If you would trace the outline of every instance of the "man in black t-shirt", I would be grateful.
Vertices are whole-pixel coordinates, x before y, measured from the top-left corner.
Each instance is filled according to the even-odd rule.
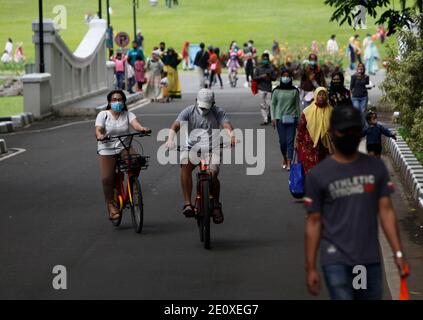
[[[336,150],[335,154],[323,161],[309,172],[306,179],[306,196],[304,201],[307,209],[307,216],[305,230],[306,237],[305,252],[306,258],[307,286],[310,294],[318,295],[320,288],[320,278],[316,265],[317,251],[320,243],[320,259],[325,279],[331,298],[351,300],[355,299],[378,300],[382,298],[382,271],[380,250],[378,238],[378,218],[391,247],[401,276],[406,276],[406,263],[402,250],[396,217],[390,198],[393,188],[388,172],[382,160],[358,152],[358,147],[361,139],[362,125],[360,112],[351,106],[334,109],[331,118],[331,134]]]

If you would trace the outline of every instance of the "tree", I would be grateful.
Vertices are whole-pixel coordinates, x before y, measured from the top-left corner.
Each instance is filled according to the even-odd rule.
[[[421,16],[423,13],[423,0],[412,0],[413,4],[409,5],[411,1],[403,0],[398,1],[400,5],[397,9],[395,6],[395,0],[325,0],[325,4],[336,8],[331,17],[330,21],[336,21],[342,26],[346,21],[351,26],[360,13],[361,12],[355,12],[355,9],[360,6],[364,6],[367,10],[367,14],[376,19],[377,18],[376,24],[387,24],[388,36],[396,32],[404,27],[410,28],[414,22],[416,14]],[[420,30],[422,30],[422,24],[420,24]],[[423,36],[422,32],[419,33]]]

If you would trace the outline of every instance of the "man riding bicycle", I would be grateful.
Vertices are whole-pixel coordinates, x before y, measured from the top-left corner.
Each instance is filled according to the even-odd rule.
[[[205,160],[209,160],[209,170],[212,177],[212,188],[211,193],[214,199],[213,218],[213,223],[220,224],[224,220],[221,203],[219,202],[220,190],[220,184],[218,177],[220,162],[220,135],[218,131],[221,127],[228,131],[231,141],[231,147],[236,143],[232,125],[223,109],[215,105],[215,97],[213,92],[209,89],[201,89],[198,93],[196,103],[184,109],[179,115],[169,130],[167,145],[169,149],[173,149],[175,145],[174,141],[176,133],[181,129],[181,126],[187,126],[187,135],[180,138],[185,139],[181,146],[181,182],[183,193],[184,201],[183,213],[187,218],[196,216],[191,201],[193,183],[192,182],[192,172],[198,164],[197,152],[189,152],[192,150],[200,150],[203,155],[203,152],[209,153]]]

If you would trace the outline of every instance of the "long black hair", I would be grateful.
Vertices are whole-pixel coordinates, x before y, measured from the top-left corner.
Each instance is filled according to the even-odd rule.
[[[108,93],[107,98],[108,104],[106,108],[106,110],[110,110],[111,108],[111,100],[113,95],[115,94],[119,94],[122,96],[123,100],[124,107],[122,111],[128,111],[126,103],[127,99],[126,94],[125,96],[125,92],[119,89],[117,90],[113,90]]]

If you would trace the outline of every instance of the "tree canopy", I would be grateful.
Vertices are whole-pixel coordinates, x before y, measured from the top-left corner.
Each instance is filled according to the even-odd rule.
[[[376,19],[376,23],[387,25],[388,35],[394,34],[398,30],[404,27],[410,28],[413,23],[416,13],[421,15],[423,12],[423,0],[401,0],[397,1],[393,0],[325,0],[325,4],[335,8],[330,21],[336,21],[341,25],[346,22],[352,26],[359,13],[356,9],[359,6],[364,6],[367,10],[368,15]]]

